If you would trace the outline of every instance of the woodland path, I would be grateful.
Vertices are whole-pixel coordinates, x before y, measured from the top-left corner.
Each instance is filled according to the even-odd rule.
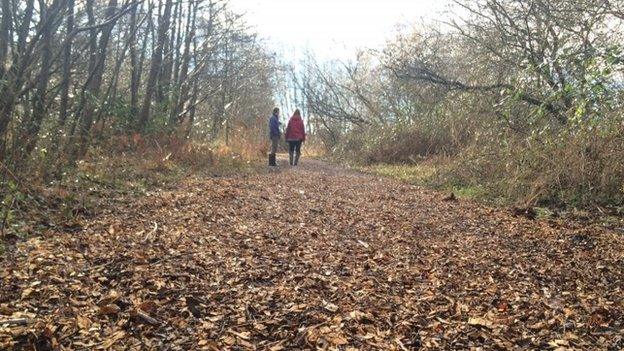
[[[251,176],[186,179],[179,187],[128,200],[85,221],[80,232],[54,232],[19,244],[0,264],[0,323],[9,319],[27,318],[27,325],[0,325],[0,349],[26,349],[35,345],[38,349],[269,350],[415,350],[419,349],[478,350],[552,349],[563,350],[620,350],[624,348],[624,233],[597,226],[513,217],[506,209],[491,209],[468,201],[443,201],[443,194],[387,179],[346,170],[322,162],[303,159],[300,167],[290,169],[283,161],[280,170]]]

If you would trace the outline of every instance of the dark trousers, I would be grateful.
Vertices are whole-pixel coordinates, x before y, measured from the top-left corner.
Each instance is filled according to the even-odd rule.
[[[297,141],[288,141],[289,145],[289,149],[290,163],[292,165],[297,165],[299,159],[301,154],[301,150],[302,142],[301,140]]]

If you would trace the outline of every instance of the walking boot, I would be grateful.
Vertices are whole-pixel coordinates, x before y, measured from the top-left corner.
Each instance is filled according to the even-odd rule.
[[[293,153],[289,153],[289,162],[290,166],[293,166],[293,160],[294,156]]]
[[[269,157],[269,166],[273,166],[273,167],[277,166],[276,161],[276,154],[270,154]]]
[[[297,153],[294,160],[294,165],[297,166],[298,164],[299,159],[300,157],[300,153]]]

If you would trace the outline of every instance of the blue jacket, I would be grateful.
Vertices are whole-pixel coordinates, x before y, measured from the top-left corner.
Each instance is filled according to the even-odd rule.
[[[280,124],[278,117],[274,115],[272,115],[269,120],[269,136],[270,138],[277,137],[279,138],[281,136],[280,127],[281,122]]]

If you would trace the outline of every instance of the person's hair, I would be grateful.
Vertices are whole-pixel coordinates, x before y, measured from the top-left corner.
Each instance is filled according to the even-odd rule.
[[[273,110],[273,114],[275,114],[279,112],[281,110],[277,107],[276,106]]]
[[[297,116],[301,117],[301,114],[299,109],[296,109],[294,112],[293,116]]]

